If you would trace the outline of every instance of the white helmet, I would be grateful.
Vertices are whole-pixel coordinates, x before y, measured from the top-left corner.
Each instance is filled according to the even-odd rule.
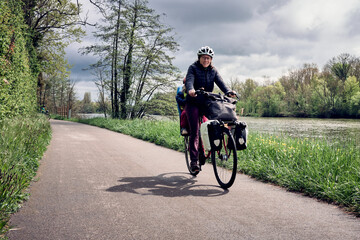
[[[200,57],[202,55],[209,55],[212,59],[214,55],[214,53],[213,49],[208,46],[204,46],[206,47],[201,47],[198,51],[197,55]]]

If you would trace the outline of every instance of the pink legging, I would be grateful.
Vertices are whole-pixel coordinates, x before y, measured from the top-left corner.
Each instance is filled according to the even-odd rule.
[[[198,162],[199,152],[200,151],[198,150],[203,151],[201,145],[199,150],[199,129],[200,125],[199,121],[199,117],[202,116],[203,120],[203,121],[207,121],[207,119],[203,114],[200,108],[199,107],[187,102],[185,109],[187,115],[189,127],[190,127],[189,146],[190,159],[193,164]]]

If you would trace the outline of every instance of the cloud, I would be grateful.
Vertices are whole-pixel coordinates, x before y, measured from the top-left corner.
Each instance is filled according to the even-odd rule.
[[[83,100],[84,96],[85,93],[88,92],[92,95],[91,96],[92,101],[96,101],[98,97],[98,90],[94,82],[84,81],[77,81],[75,85],[75,90],[77,99],[79,100]]]
[[[266,76],[275,79],[286,73],[288,69],[300,67],[305,63],[315,63],[321,68],[333,57],[346,52],[356,56],[360,56],[360,48],[358,44],[360,40],[360,2],[356,0],[277,0],[273,1],[263,0],[224,0],[220,1],[194,0],[171,1],[167,0],[151,0],[148,5],[159,14],[166,13],[160,18],[164,23],[174,28],[177,40],[180,45],[180,50],[175,54],[176,58],[173,63],[185,74],[189,65],[196,59],[196,52],[201,46],[210,45],[215,51],[214,63],[225,80],[236,78],[242,79],[251,78],[260,80]],[[78,70],[97,60],[93,56],[82,57],[76,56],[75,49],[71,49],[71,58],[70,62],[75,63],[74,72],[76,77],[82,81],[90,81],[90,73]],[[81,46],[90,44],[94,39],[89,36]]]

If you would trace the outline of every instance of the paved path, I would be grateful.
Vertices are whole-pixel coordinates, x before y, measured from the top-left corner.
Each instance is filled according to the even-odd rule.
[[[52,120],[53,138],[40,166],[38,173],[39,180],[30,187],[31,196],[20,211],[12,216],[10,223],[13,228],[8,234],[9,240],[25,240],[47,239],[51,240],[90,239],[265,239],[360,239],[360,220],[346,214],[336,207],[298,194],[288,192],[278,187],[256,181],[246,176],[239,174],[234,184],[227,192],[218,187],[211,165],[206,165],[198,177],[192,177],[187,172],[183,154],[120,134],[96,127],[69,122]]]

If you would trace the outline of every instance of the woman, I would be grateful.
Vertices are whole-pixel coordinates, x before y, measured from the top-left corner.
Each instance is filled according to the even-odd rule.
[[[226,94],[231,96],[236,94],[226,86],[223,80],[214,66],[212,66],[212,60],[214,55],[214,51],[210,47],[207,46],[199,48],[198,52],[198,60],[189,67],[186,77],[186,88],[188,93],[186,97],[186,109],[190,129],[189,148],[192,171],[200,171],[199,160],[204,158],[202,149],[199,149],[199,117],[203,116],[205,111],[205,101],[204,96],[201,95],[197,96],[195,90],[203,89],[208,92],[212,92],[215,84]]]

